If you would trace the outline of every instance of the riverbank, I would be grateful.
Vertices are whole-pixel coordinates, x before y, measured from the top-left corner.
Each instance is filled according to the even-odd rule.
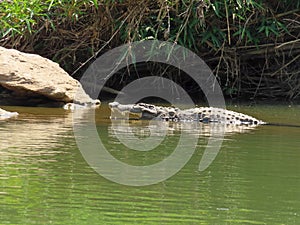
[[[246,2],[225,0],[192,2],[178,1],[163,2],[159,1],[140,2],[130,1],[123,2],[111,1],[37,1],[34,4],[25,0],[12,2],[5,0],[0,2],[1,18],[0,45],[10,48],[14,48],[25,52],[36,53],[56,62],[75,78],[79,79],[93,60],[109,50],[122,44],[143,40],[155,39],[177,43],[195,52],[208,64],[216,76],[227,98],[260,99],[276,98],[283,100],[299,100],[300,86],[299,76],[300,66],[299,15],[299,1],[275,1],[264,3],[253,1]],[[149,71],[154,74],[173,78],[178,81],[183,88],[193,90],[197,89],[184,75],[175,70],[166,70],[165,65],[151,64],[148,71],[139,71],[139,76],[147,76]],[[133,79],[127,72],[121,76],[117,75],[107,82],[107,87],[119,90]],[[191,92],[195,96],[199,96],[199,91]]]

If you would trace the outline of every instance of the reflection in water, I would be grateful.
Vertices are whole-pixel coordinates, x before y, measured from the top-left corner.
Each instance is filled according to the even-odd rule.
[[[192,135],[211,137],[210,136],[225,134],[224,135],[228,136],[235,133],[245,133],[255,129],[258,126],[245,126],[228,124],[210,123],[184,122],[167,122],[155,120],[150,121],[140,120],[129,120],[115,119],[117,120],[112,120],[112,124],[111,128],[112,132],[116,135],[119,133],[125,135],[129,135],[126,137],[130,137],[132,133],[140,137],[149,137],[150,135],[161,136],[169,135],[173,135],[179,132],[186,132]]]
[[[0,149],[5,149],[14,148],[14,151],[22,149],[29,150],[33,148],[44,149],[48,149],[63,144],[57,139],[65,137],[63,135],[70,136],[72,130],[73,116],[71,112],[66,112],[58,116],[48,115],[28,115],[24,116],[20,115],[18,120],[12,120],[11,122],[3,121],[0,122],[0,128],[1,138]],[[138,138],[157,137],[168,135],[176,135],[180,131],[188,132],[192,135],[210,136],[224,132],[226,135],[234,133],[241,133],[250,131],[255,128],[248,126],[238,126],[230,125],[212,124],[186,123],[170,123],[159,121],[135,121],[113,120],[109,129],[113,135],[120,136],[124,136],[130,139],[131,135],[137,136]],[[90,110],[86,109],[87,110],[79,110],[80,112],[76,114],[77,118],[76,119],[77,122],[89,120]]]
[[[192,154],[196,147],[199,137],[204,138],[208,138],[208,142],[199,164],[199,171],[203,171],[207,169],[216,158],[220,150],[224,137],[227,136],[226,138],[235,133],[245,133],[251,131],[258,126],[241,126],[229,124],[209,123],[185,122],[179,123],[159,121],[160,120],[143,121],[139,120],[135,121],[121,120],[113,119],[111,129],[109,129],[112,137],[114,137],[124,145],[133,150],[144,151],[148,151],[154,149],[161,144],[165,137],[172,136],[180,136],[179,140],[183,140],[187,143],[196,143],[189,146],[185,144],[180,151],[185,151],[185,156],[188,154],[187,149],[191,150],[190,154]],[[171,165],[165,165],[168,167],[163,169],[165,170],[169,167],[175,167],[174,163]],[[178,149],[180,141],[173,149]],[[178,165],[177,161],[176,165]]]
[[[52,148],[60,144],[57,139],[63,137],[66,133],[72,129],[72,117],[70,113],[65,116],[53,118],[49,117],[36,117],[32,116],[28,118],[21,118],[18,121],[10,123],[0,123],[1,141],[0,145],[0,149],[14,148],[16,150],[20,149],[25,150],[29,150],[33,148],[46,149]]]

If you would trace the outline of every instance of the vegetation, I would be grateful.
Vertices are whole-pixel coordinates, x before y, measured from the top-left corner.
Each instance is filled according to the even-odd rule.
[[[62,67],[75,76],[79,76],[81,71],[77,70],[82,65],[87,65],[90,59],[99,56],[104,52],[123,43],[140,40],[155,39],[175,42],[192,50],[205,60],[214,71],[226,93],[232,97],[241,95],[252,98],[259,97],[282,97],[292,99],[298,98],[300,91],[300,36],[300,0],[274,0],[270,1],[254,0],[158,0],[118,0],[34,0],[30,1],[22,0],[0,0],[0,45],[19,49],[23,51],[37,53],[58,62]],[[109,84],[114,88],[118,83],[116,78]]]

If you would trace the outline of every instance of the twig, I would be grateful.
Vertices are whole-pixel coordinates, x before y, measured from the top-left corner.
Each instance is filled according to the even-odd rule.
[[[228,40],[228,44],[231,45],[231,40],[230,29],[229,16],[227,2],[228,1],[224,0],[225,6],[226,17],[227,27]]]
[[[280,48],[286,45],[293,44],[299,42],[300,42],[300,39],[295,39],[297,40],[290,41],[283,43],[278,46],[275,46],[275,50],[276,49]]]
[[[300,54],[298,55],[293,59],[286,64],[284,65],[279,69],[273,73],[271,74],[271,78],[273,76],[284,68],[288,66],[299,58],[300,58]]]
[[[296,9],[294,10],[293,10],[279,14],[275,15],[276,18],[282,17],[288,15],[296,13],[296,12],[300,12],[300,9]]]

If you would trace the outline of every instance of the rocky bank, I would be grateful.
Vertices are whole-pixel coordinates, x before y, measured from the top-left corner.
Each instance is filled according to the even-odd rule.
[[[100,101],[91,99],[84,91],[79,81],[75,80],[56,63],[50,60],[34,54],[23,53],[14,49],[7,49],[0,46],[0,84],[2,91],[2,96],[0,96],[0,105],[12,103],[12,104],[29,105],[36,105],[49,102],[53,103],[57,103],[58,106],[67,103],[74,103],[83,105],[86,104],[100,104]]]
[[[35,54],[30,54],[21,52],[14,49],[7,49],[0,46],[0,105],[11,105],[34,106],[55,106],[60,107],[64,105],[73,106],[78,104],[82,107],[92,107],[100,104],[99,100],[95,100],[90,98],[83,89],[79,81],[75,80],[56,63],[50,60]],[[17,116],[18,112],[9,112],[0,108],[0,120],[2,120]]]

